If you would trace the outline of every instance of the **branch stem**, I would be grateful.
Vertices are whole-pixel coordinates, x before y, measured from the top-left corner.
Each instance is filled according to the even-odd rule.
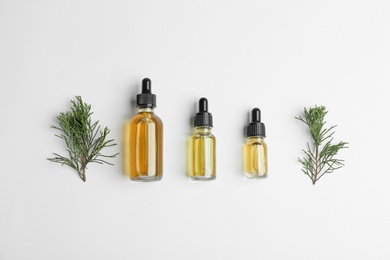
[[[317,144],[316,146],[315,150],[316,148],[315,163],[315,174],[313,182],[313,185],[315,185],[315,183],[316,183],[319,171],[319,160],[318,156],[319,158],[318,151],[319,147]]]

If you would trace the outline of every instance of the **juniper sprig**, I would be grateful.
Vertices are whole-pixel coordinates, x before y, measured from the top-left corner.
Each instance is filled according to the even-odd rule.
[[[54,153],[55,157],[53,158],[48,158],[50,161],[70,166],[77,171],[81,179],[85,182],[86,180],[86,171],[88,163],[96,163],[114,165],[104,160],[104,158],[114,158],[119,154],[107,155],[103,155],[101,152],[102,149],[108,147],[115,146],[116,144],[113,139],[107,140],[106,139],[110,131],[107,127],[101,128],[98,121],[92,123],[91,116],[94,112],[91,112],[91,106],[83,102],[81,96],[76,96],[76,100],[71,101],[72,105],[71,110],[64,113],[60,113],[57,117],[58,126],[52,124],[51,128],[61,131],[59,132],[61,133],[54,135],[65,141],[68,157]]]
[[[314,143],[307,142],[307,150],[303,149],[305,155],[302,159],[298,157],[298,161],[303,165],[302,171],[309,176],[314,186],[321,177],[327,173],[330,173],[344,166],[344,161],[335,157],[340,150],[347,148],[348,143],[342,141],[336,144],[332,144],[335,125],[328,128],[324,127],[327,122],[323,120],[328,112],[324,106],[319,107],[315,106],[314,108],[304,109],[304,116],[294,117],[307,125],[311,134]]]

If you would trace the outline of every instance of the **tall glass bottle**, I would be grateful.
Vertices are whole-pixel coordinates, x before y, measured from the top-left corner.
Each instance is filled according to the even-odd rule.
[[[163,173],[163,124],[160,118],[154,113],[154,109],[156,106],[156,95],[151,93],[151,79],[145,78],[142,82],[142,93],[137,95],[137,101],[136,101],[138,112],[132,119],[130,122],[130,149],[129,153],[130,159],[130,179],[136,181],[156,181],[161,180]]]
[[[195,128],[194,133],[191,139],[190,156],[190,173],[192,180],[214,180],[216,177],[216,141],[215,137],[211,132],[213,125],[212,118],[212,114],[208,112],[208,102],[206,98],[201,98],[199,101],[199,111],[196,115],[194,119],[194,126]]]
[[[245,148],[245,174],[247,178],[263,178],[267,177],[268,171],[267,144],[264,142],[265,136],[265,125],[261,121],[261,112],[259,108],[254,108],[251,113],[251,121],[247,128],[247,138]]]

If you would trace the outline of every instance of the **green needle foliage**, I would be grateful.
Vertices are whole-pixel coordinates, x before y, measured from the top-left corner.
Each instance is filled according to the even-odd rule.
[[[348,142],[340,142],[336,144],[332,144],[334,131],[333,131],[336,126],[332,126],[329,128],[323,128],[327,121],[324,121],[325,116],[328,112],[324,106],[319,107],[315,106],[314,108],[304,109],[304,116],[294,117],[307,125],[313,139],[314,148],[308,141],[307,146],[307,150],[302,149],[306,156],[302,158],[298,158],[298,160],[303,166],[302,171],[309,176],[314,186],[321,177],[327,173],[330,173],[344,166],[344,160],[334,158],[340,150],[347,148]]]
[[[83,181],[86,182],[86,171],[88,163],[97,163],[101,164],[105,163],[110,165],[114,165],[104,160],[106,158],[113,158],[119,154],[107,155],[101,154],[101,150],[106,147],[115,146],[114,139],[106,140],[110,131],[106,126],[102,131],[100,125],[98,125],[99,121],[92,123],[91,118],[92,113],[91,110],[91,106],[83,102],[81,96],[76,96],[76,100],[71,101],[72,105],[71,110],[64,113],[61,113],[57,116],[58,126],[53,125],[50,127],[60,131],[61,133],[54,135],[65,141],[68,157],[54,153],[55,157],[53,158],[48,158],[50,161],[70,166],[76,170]]]

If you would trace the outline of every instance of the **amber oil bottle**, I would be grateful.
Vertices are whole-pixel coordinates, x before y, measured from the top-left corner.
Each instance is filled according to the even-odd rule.
[[[245,157],[244,161],[245,167],[245,174],[247,178],[263,178],[267,177],[268,171],[267,144],[264,142],[265,136],[266,138],[265,125],[261,121],[261,112],[259,108],[254,108],[251,113],[251,121],[247,128],[247,135],[245,147]]]
[[[214,180],[216,177],[216,138],[211,132],[213,125],[212,114],[208,112],[208,100],[204,97],[199,100],[199,111],[196,115],[194,119],[194,133],[190,141],[190,173],[192,180]]]
[[[163,124],[161,120],[154,112],[156,105],[156,95],[152,94],[151,89],[151,80],[145,77],[142,82],[142,93],[137,95],[136,103],[137,107],[137,114],[130,120],[130,140],[129,138],[130,146],[129,152],[130,160],[130,179],[136,181],[156,181],[161,180],[163,173]]]

